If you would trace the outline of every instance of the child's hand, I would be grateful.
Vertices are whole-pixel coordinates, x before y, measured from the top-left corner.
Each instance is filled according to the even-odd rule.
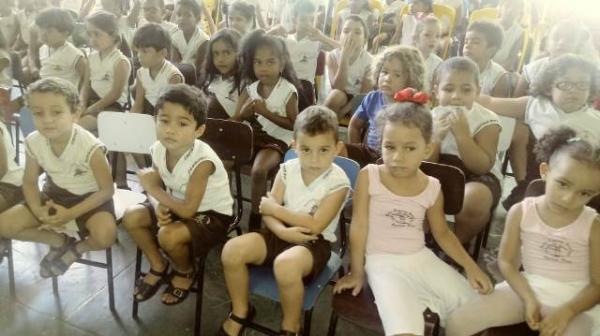
[[[252,101],[253,107],[254,114],[255,113],[259,115],[263,115],[269,110],[267,110],[265,101],[262,99],[255,99]]]
[[[333,289],[334,294],[338,294],[345,290],[350,289],[352,290],[352,295],[355,296],[359,294],[363,287],[365,279],[364,280],[364,275],[358,275],[352,272],[339,279],[336,283]]]
[[[543,319],[539,325],[540,335],[543,336],[558,336],[563,334],[574,315],[573,311],[567,307],[564,306],[560,308],[555,310],[550,313]]]
[[[434,141],[441,143],[448,133],[452,124],[449,115],[436,115],[433,119]]]
[[[50,216],[48,203],[38,207],[30,207],[31,211],[38,220],[39,222],[43,223],[47,223],[48,217]]]
[[[244,104],[240,112],[240,116],[242,120],[246,120],[253,116],[254,114],[254,100],[250,99],[248,99]]]
[[[271,195],[269,192],[266,197],[261,197],[261,202],[259,206],[259,210],[262,215],[273,215],[279,205]]]
[[[464,110],[458,109],[451,114],[449,116],[451,122],[451,126],[450,128],[452,132],[455,137],[464,136],[470,137],[470,131],[468,122]]]
[[[279,238],[287,242],[295,244],[303,244],[307,242],[316,240],[317,236],[311,234],[311,230],[309,228],[294,226],[296,227],[288,227],[282,230]]]
[[[157,219],[157,225],[160,226],[164,226],[169,224],[172,222],[171,217],[171,213],[169,208],[159,203],[156,208],[155,212]]]
[[[66,208],[61,205],[54,203],[51,199],[45,203],[48,209],[48,216],[45,218],[44,223],[49,224],[53,226],[61,226],[73,219],[68,208]]]
[[[535,300],[525,300],[525,319],[530,329],[535,330],[539,330],[540,326],[541,316],[541,306],[538,301],[534,299]]]
[[[143,188],[148,192],[156,188],[160,188],[161,183],[161,179],[159,173],[150,167],[148,168],[143,168],[138,171],[137,175]]]
[[[485,295],[490,294],[493,290],[493,285],[489,277],[476,265],[472,266],[474,267],[469,267],[465,269],[466,275],[472,288],[476,289],[479,293]]]

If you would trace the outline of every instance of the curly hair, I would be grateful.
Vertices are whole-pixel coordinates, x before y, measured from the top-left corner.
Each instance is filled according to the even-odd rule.
[[[203,63],[203,74],[205,79],[202,89],[206,92],[210,83],[221,74],[214,64],[212,53],[212,47],[216,42],[221,41],[231,47],[237,54],[237,52],[241,37],[239,33],[232,29],[224,28],[215,33],[208,42],[208,46],[206,49],[206,54]],[[236,56],[236,64],[233,70],[234,74],[234,90],[238,89],[240,85],[240,72],[239,63]]]
[[[534,148],[535,157],[540,163],[545,162],[550,163],[558,157],[558,154],[565,153],[575,160],[586,164],[596,169],[600,169],[600,144],[597,139],[586,139],[579,137],[576,131],[571,128],[563,126],[546,132],[538,141]]]
[[[424,105],[410,102],[403,102],[389,105],[382,110],[376,117],[376,125],[381,138],[378,140],[382,141],[383,130],[386,124],[391,123],[399,123],[406,126],[418,128],[426,142],[430,143],[433,131],[433,123],[431,114],[428,108]]]
[[[58,8],[48,8],[37,15],[35,19],[35,24],[39,27],[45,29],[54,28],[58,31],[70,35],[73,31],[75,27],[75,22],[71,14],[67,10]]]
[[[63,96],[72,113],[76,113],[78,110],[80,101],[77,88],[70,82],[60,78],[52,77],[48,77],[39,80],[29,85],[27,91],[26,100],[29,104],[30,97],[35,93],[52,93],[56,95]]]
[[[198,88],[185,84],[176,84],[172,85],[169,85],[166,90],[159,98],[155,107],[155,111],[158,112],[163,107],[166,102],[177,104],[182,106],[194,119],[197,123],[197,128],[205,124],[207,119],[207,105],[205,96]]]
[[[591,62],[582,56],[571,54],[563,55],[551,60],[547,65],[543,67],[540,73],[533,79],[530,91],[531,96],[543,96],[551,100],[550,93],[555,83],[556,79],[572,69],[576,69],[582,71],[583,73],[590,74],[591,80],[589,92],[588,102],[592,102],[600,93],[600,70]]]
[[[333,136],[336,143],[339,139],[338,130],[338,119],[336,114],[330,109],[321,105],[313,105],[305,109],[299,114],[295,121],[293,130],[294,138],[296,138],[298,132],[301,132],[310,136],[314,136],[327,133],[331,133]]]
[[[401,62],[403,68],[403,72],[406,77],[406,87],[411,87],[418,91],[423,91],[425,86],[425,67],[423,58],[419,50],[414,47],[408,46],[393,46],[387,48],[377,56],[372,74],[374,83],[377,83],[384,63],[389,60],[395,58]]]

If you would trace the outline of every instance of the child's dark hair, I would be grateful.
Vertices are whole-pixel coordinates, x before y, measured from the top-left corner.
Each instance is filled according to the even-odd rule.
[[[434,73],[433,83],[438,84],[441,79],[442,75],[453,71],[466,72],[472,74],[474,82],[479,87],[479,80],[480,74],[478,66],[474,61],[467,57],[462,56],[460,57],[454,57],[444,60],[436,69]]]
[[[571,128],[565,126],[548,131],[540,138],[534,148],[534,152],[539,163],[543,162],[550,163],[559,156],[557,154],[565,153],[577,161],[582,162],[596,169],[600,169],[600,145],[597,140],[590,140],[578,137],[577,132]]]
[[[224,15],[226,19],[225,21],[227,26],[229,27],[229,17],[233,12],[237,12],[243,17],[247,19],[253,23],[252,27],[256,27],[255,7],[251,4],[246,1],[240,0],[235,0],[228,6],[224,7]]]
[[[589,102],[593,101],[600,93],[600,71],[596,65],[581,56],[572,54],[566,54],[551,60],[532,81],[530,92],[531,96],[543,96],[547,98],[551,98],[550,95],[552,88],[555,84],[556,78],[563,75],[568,71],[572,69],[576,69],[590,75],[591,79],[590,87]]]
[[[383,52],[378,55],[373,71],[373,75],[374,83],[378,83],[377,82],[385,61],[392,59],[398,59],[401,63],[403,68],[402,71],[407,80],[405,80],[407,87],[411,87],[418,91],[424,90],[425,80],[425,67],[423,58],[419,50],[413,47],[396,45],[391,47],[386,48]]]
[[[212,54],[212,47],[216,42],[221,41],[231,46],[236,53],[237,53],[241,37],[239,33],[232,29],[225,28],[220,30],[212,36],[208,42],[208,46],[206,49],[206,54],[203,63],[203,74],[205,79],[202,88],[205,92],[212,81],[221,75],[219,71],[215,66]],[[240,68],[236,58],[236,65],[233,71],[234,86],[233,91],[240,87]]]
[[[87,17],[86,21],[100,30],[104,32],[113,37],[116,44],[120,44],[121,40],[119,29],[117,21],[117,17],[113,14],[109,12],[101,10],[94,13]]]
[[[476,21],[471,24],[467,27],[467,32],[476,32],[481,34],[484,36],[486,44],[488,48],[494,48],[495,52],[500,49],[503,39],[503,28],[499,25],[493,22],[487,21]]]
[[[200,19],[202,14],[202,10],[200,6],[197,2],[198,1],[190,0],[179,0],[181,1],[177,2],[177,6],[178,8],[183,7],[191,11],[197,19]]]
[[[299,0],[293,7],[293,13],[294,17],[298,17],[302,15],[312,14],[312,13],[316,12],[317,8],[313,2],[309,0]]]
[[[205,124],[207,119],[207,103],[204,95],[198,88],[185,84],[176,84],[172,85],[169,85],[166,90],[159,98],[155,106],[155,115],[163,107],[166,102],[180,105],[187,111],[188,111],[197,123],[196,127],[199,127]]]
[[[419,129],[426,143],[430,143],[433,130],[433,123],[431,114],[428,108],[421,104],[409,102],[404,102],[400,103],[395,103],[387,106],[377,115],[376,120],[377,128],[381,136],[380,141],[382,140],[382,136],[385,125],[389,123],[399,123],[408,127],[414,127]]]
[[[342,24],[342,29],[346,22],[351,21],[357,22],[361,24],[363,28],[365,43],[368,43],[369,29],[364,19],[358,15],[354,14],[352,14],[347,17]]]
[[[339,140],[338,129],[339,122],[336,114],[330,109],[321,105],[313,105],[305,109],[300,113],[298,115],[295,121],[293,130],[294,134],[294,138],[296,138],[298,132],[300,132],[312,136],[329,133],[333,135],[336,142]]]
[[[70,13],[66,10],[58,8],[48,8],[38,14],[35,20],[35,24],[43,29],[53,28],[60,32],[65,33],[69,35],[73,32],[75,25],[74,19]]]
[[[147,23],[141,27],[136,30],[133,40],[133,46],[136,48],[153,48],[157,51],[165,50],[169,51],[171,44],[171,38],[168,32],[158,24],[152,23]]]
[[[29,85],[26,98],[28,102],[32,94],[37,93],[52,93],[64,97],[72,113],[77,112],[79,107],[79,96],[77,88],[70,82],[60,78],[52,77],[48,77],[39,80]]]

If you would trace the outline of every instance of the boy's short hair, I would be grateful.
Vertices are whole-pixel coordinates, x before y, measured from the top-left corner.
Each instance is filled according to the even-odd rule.
[[[337,115],[330,109],[324,106],[318,105],[313,105],[305,109],[300,113],[298,115],[295,121],[293,130],[294,134],[294,138],[296,138],[299,131],[310,136],[314,136],[327,133],[331,133],[333,135],[336,142],[339,140],[338,129],[338,122]]]
[[[44,29],[54,28],[58,31],[69,35],[73,32],[75,25],[74,19],[70,13],[66,10],[58,8],[48,8],[43,11],[36,16],[35,23],[38,26]]]
[[[452,71],[460,71],[470,73],[472,74],[475,84],[479,87],[479,80],[480,74],[479,69],[477,64],[469,58],[464,56],[458,57],[452,57],[443,61],[436,69],[434,73],[433,83],[438,84],[441,78],[441,76]]]
[[[168,32],[158,24],[154,23],[148,23],[137,29],[134,36],[133,41],[133,46],[136,48],[153,48],[157,51],[164,50],[169,50],[171,43],[171,38]]]
[[[471,31],[479,33],[483,35],[485,39],[488,48],[495,48],[497,52],[497,50],[501,47],[503,39],[503,30],[501,26],[493,22],[487,21],[476,21],[469,25],[467,29],[467,32]]]
[[[202,11],[201,7],[200,6],[196,1],[192,0],[181,0],[177,3],[177,7],[184,7],[188,9],[193,13],[195,17],[199,19],[201,17]]]
[[[314,13],[317,9],[315,5],[312,1],[308,0],[299,0],[293,7],[293,16],[296,18],[302,15],[306,15]]]
[[[72,113],[75,113],[78,109],[80,101],[77,88],[70,82],[60,78],[52,77],[48,77],[39,80],[29,85],[26,98],[27,98],[27,102],[33,93],[51,93],[62,96],[64,97]]]
[[[204,94],[196,87],[185,84],[175,84],[173,85],[169,85],[165,92],[160,96],[155,106],[155,111],[158,112],[163,107],[166,102],[177,104],[182,106],[185,110],[189,112],[197,123],[197,128],[205,124],[207,119],[207,103]]]

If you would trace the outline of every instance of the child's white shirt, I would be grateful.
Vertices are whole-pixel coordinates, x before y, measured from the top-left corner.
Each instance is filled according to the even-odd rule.
[[[320,51],[320,42],[311,40],[309,38],[305,37],[297,41],[297,37],[294,33],[293,35],[289,35],[285,41],[298,79],[307,81],[314,85],[318,58]]]
[[[98,191],[99,187],[93,171],[90,165],[92,157],[96,150],[100,149],[104,155],[106,148],[104,144],[91,133],[74,123],[70,138],[62,153],[58,156],[53,152],[49,140],[36,131],[29,135],[25,140],[26,154],[34,159],[58,187],[66,190],[75,195],[83,195],[89,193]]]
[[[165,59],[161,68],[154,79],[151,77],[149,68],[142,67],[137,70],[136,80],[139,80],[144,90],[144,98],[153,106],[155,106],[158,99],[162,93],[169,85],[169,81],[173,76],[178,75],[183,79],[183,76],[179,69],[173,64],[169,60]]]
[[[191,177],[198,165],[205,161],[209,161],[214,165],[215,169],[206,182],[206,189],[197,211],[198,212],[214,211],[222,214],[231,216],[233,213],[233,200],[230,190],[228,175],[219,157],[209,145],[200,140],[195,140],[193,146],[180,158],[171,171],[168,170],[166,160],[167,150],[159,141],[155,142],[151,148],[151,154],[154,167],[159,173],[168,193],[177,199],[184,200]]]
[[[130,64],[130,63],[126,56],[118,49],[114,49],[111,53],[102,58],[100,56],[99,52],[95,51],[90,54],[88,58],[90,73],[90,84],[95,93],[100,97],[106,96],[112,88],[115,76],[117,64],[123,60]],[[124,87],[117,101],[119,104],[123,105],[127,102],[128,92],[127,87]],[[126,77],[130,77],[128,73]]]
[[[1,135],[3,140],[4,146],[4,150],[6,157],[7,169],[5,174],[0,178],[0,182],[11,184],[17,186],[22,186],[23,175],[24,169],[15,162],[16,153],[15,148],[12,142],[11,134],[4,123],[0,120],[0,137]]]
[[[481,93],[487,95],[491,95],[498,82],[503,75],[507,73],[507,72],[501,65],[491,60],[486,67],[480,71],[479,83],[481,89]]]
[[[235,114],[237,104],[239,97],[239,91],[234,89],[234,82],[233,77],[228,77],[230,78],[224,80],[222,76],[218,76],[208,85],[208,91],[213,94],[224,109],[227,114],[231,117]]]
[[[181,56],[181,63],[196,65],[196,56],[199,48],[203,43],[209,39],[206,33],[196,26],[193,34],[187,42],[184,36],[183,31],[179,30],[175,32],[172,36],[172,43],[174,48],[178,51]]]
[[[8,65],[0,72],[0,89],[5,89],[7,90],[11,88],[13,84],[12,85],[11,65],[11,61],[9,53],[5,50],[4,49],[0,49],[0,60],[4,60],[8,61]]]
[[[403,15],[402,22],[402,30],[401,39],[399,44],[402,45],[413,46],[414,36],[415,32],[418,21],[415,15],[411,14]]]
[[[84,53],[67,41],[63,46],[55,49],[50,47],[45,44],[39,48],[40,69],[39,74],[41,78],[56,77],[66,80],[73,84],[77,88],[79,88],[81,77],[76,68],[78,62],[84,57]]]
[[[431,92],[433,85],[433,77],[437,68],[443,61],[433,50],[425,60],[425,87],[426,91]]]
[[[544,67],[549,63],[549,57],[544,57],[539,59],[524,66],[523,69],[522,74],[525,80],[531,85],[532,83],[539,74]]]
[[[516,21],[508,30],[504,30],[504,35],[501,46],[493,58],[494,61],[500,63],[504,63],[508,61],[511,54],[510,54],[515,44],[523,35],[524,30]]]
[[[297,90],[291,83],[281,76],[280,78],[270,94],[268,98],[262,98],[258,92],[259,80],[247,86],[247,91],[250,99],[264,100],[268,110],[273,113],[283,117],[287,116],[287,111],[286,107],[289,100],[293,95],[297,95]],[[263,129],[267,134],[288,144],[292,142],[293,135],[292,131],[279,126],[266,118],[260,115],[256,117],[258,121],[263,127]]]
[[[344,91],[348,94],[356,95],[361,93],[362,82],[364,77],[370,72],[371,66],[373,59],[371,55],[367,51],[363,49],[360,54],[354,62],[355,63],[349,64],[347,75],[346,86]],[[338,48],[330,52],[332,57],[335,61],[339,68],[340,64],[341,54],[341,49]]]
[[[283,200],[283,206],[293,211],[307,213],[314,216],[324,198],[346,187],[349,191],[350,185],[349,179],[343,170],[333,162],[330,168],[324,172],[307,186],[304,182],[301,172],[301,165],[299,159],[293,159],[281,164],[281,176],[285,189]],[[335,232],[337,228],[339,216],[343,207],[341,205],[335,216],[325,229],[321,233],[324,239],[334,243],[337,239]]]

